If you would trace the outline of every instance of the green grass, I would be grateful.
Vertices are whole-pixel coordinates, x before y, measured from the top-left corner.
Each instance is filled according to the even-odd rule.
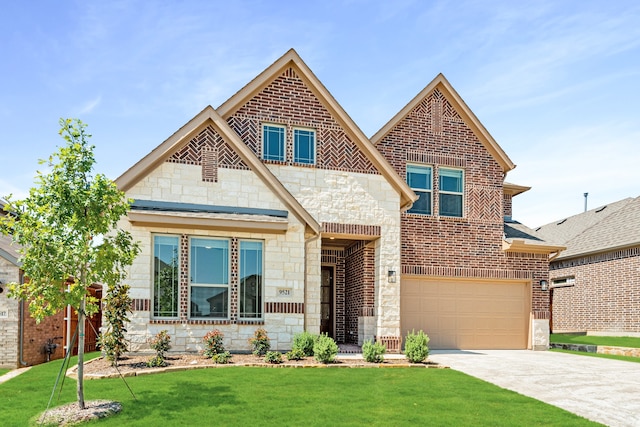
[[[258,426],[323,426],[332,425],[349,426],[426,425],[449,426],[472,425],[510,426],[514,425],[545,426],[584,426],[596,424],[563,410],[449,369],[383,368],[283,368],[233,367],[175,372],[126,378],[138,398],[134,400],[121,379],[85,380],[86,399],[108,399],[123,402],[123,413],[91,424],[98,425],[156,426],[160,425],[183,426],[199,425]],[[45,408],[61,362],[55,361],[34,368],[0,386],[3,426],[24,426]],[[58,405],[75,400],[75,382],[67,379]]]
[[[0,369],[0,376],[1,376],[5,374],[11,370],[7,369]]]
[[[616,346],[623,347],[640,348],[640,338],[634,337],[617,337],[584,335],[568,334],[550,334],[550,341],[554,343],[581,344],[585,344],[605,346]]]
[[[637,363],[640,363],[640,358],[627,356],[615,355],[608,354],[594,353],[576,351],[560,349],[550,349],[550,351],[580,355],[602,358],[618,360]]]

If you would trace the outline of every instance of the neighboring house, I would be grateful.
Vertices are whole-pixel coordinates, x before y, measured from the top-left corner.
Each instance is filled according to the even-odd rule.
[[[607,334],[640,336],[640,197],[624,199],[541,227],[536,231],[546,239],[563,245],[568,248],[550,263],[550,273],[552,300],[552,326],[554,332],[584,332],[603,335]]]
[[[30,316],[27,303],[8,297],[7,283],[21,283],[26,279],[21,269],[20,256],[17,245],[13,244],[10,236],[0,235],[0,344],[0,367],[14,368],[39,364],[51,360],[62,358],[65,354],[67,335],[72,336],[77,320],[77,315],[69,310],[44,319],[39,324]],[[96,350],[96,336],[87,321],[87,344],[84,348],[88,351]],[[98,331],[101,324],[101,313],[93,316],[90,321]],[[91,290],[93,296],[101,298],[101,287],[97,285]],[[0,215],[4,215],[4,204],[0,199]],[[77,343],[73,353],[77,355]],[[71,318],[71,323],[66,322],[67,317]]]
[[[131,268],[129,280],[135,310],[128,330],[134,351],[148,349],[148,339],[165,328],[172,337],[174,351],[194,351],[202,349],[202,337],[213,328],[223,332],[228,349],[249,350],[248,340],[259,326],[267,329],[274,350],[289,350],[294,334],[304,330],[333,336],[338,343],[362,344],[365,339],[377,339],[396,352],[407,329],[421,328],[432,337],[432,348],[546,348],[548,337],[548,294],[540,290],[539,281],[548,279],[548,255],[561,249],[544,243],[516,222],[519,234],[514,238],[504,226],[503,215],[511,216],[511,197],[528,188],[504,183],[502,178],[514,166],[441,74],[370,141],[292,49],[218,108],[207,107],[115,181],[134,201],[128,216],[119,223],[142,243],[142,250]]]

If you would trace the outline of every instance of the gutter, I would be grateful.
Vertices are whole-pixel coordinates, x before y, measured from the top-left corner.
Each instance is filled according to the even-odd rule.
[[[19,364],[23,366],[28,366],[28,363],[23,360],[24,350],[24,323],[25,301],[20,299],[19,304]],[[24,283],[24,272],[20,269],[20,276],[19,280],[21,285],[25,284]]]

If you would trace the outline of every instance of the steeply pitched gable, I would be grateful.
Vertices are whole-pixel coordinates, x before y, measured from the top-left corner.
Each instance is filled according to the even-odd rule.
[[[371,138],[373,144],[378,145],[383,139],[390,132],[412,112],[429,118],[432,131],[436,133],[441,131],[443,118],[464,122],[473,132],[485,148],[500,165],[504,173],[515,168],[515,165],[493,138],[471,110],[441,73],[432,81]]]
[[[318,149],[318,161],[316,167],[366,173],[381,173],[400,195],[402,207],[409,207],[416,198],[415,195],[361,131],[293,49],[274,63],[218,108],[218,112],[243,139],[256,155],[260,152],[258,131],[261,122],[282,122],[285,118],[293,125],[306,125],[319,128],[318,140],[323,144]],[[306,115],[308,111],[313,111],[315,115]]]

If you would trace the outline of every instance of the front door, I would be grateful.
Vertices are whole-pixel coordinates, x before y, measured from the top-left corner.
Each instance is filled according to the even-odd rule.
[[[322,266],[321,271],[321,275],[322,279],[321,284],[321,314],[320,333],[326,333],[329,337],[334,337],[333,322],[333,303],[334,297],[333,293],[334,285],[333,287],[334,268],[330,266]]]

